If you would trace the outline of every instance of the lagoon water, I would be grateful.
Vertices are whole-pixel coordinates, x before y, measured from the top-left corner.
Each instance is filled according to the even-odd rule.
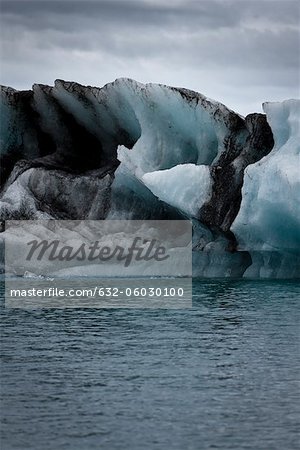
[[[300,282],[285,281],[196,280],[193,286],[193,308],[180,310],[94,309],[47,309],[35,310],[5,309],[3,299],[1,311],[1,450],[21,449],[32,450],[165,450],[204,450],[208,449],[233,450],[295,450],[299,448],[299,329]]]

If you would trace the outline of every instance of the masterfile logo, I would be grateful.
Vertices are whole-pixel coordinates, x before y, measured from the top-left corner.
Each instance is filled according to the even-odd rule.
[[[118,245],[113,248],[106,245],[101,246],[99,241],[92,242],[91,244],[85,242],[81,243],[76,247],[68,245],[61,245],[60,240],[33,240],[27,243],[30,248],[26,260],[30,261],[36,252],[37,260],[41,261],[44,257],[52,261],[56,260],[61,261],[70,261],[74,260],[81,261],[110,261],[114,259],[124,263],[125,268],[129,266],[133,260],[140,261],[149,261],[153,259],[158,262],[168,259],[170,255],[166,254],[166,248],[162,245],[157,245],[157,239],[150,240],[139,237],[135,237],[131,243],[126,248]]]
[[[4,232],[5,244],[5,262],[6,272],[16,275],[21,276],[29,272],[33,274],[46,277],[63,275],[100,276],[118,277],[125,276],[188,277],[192,275],[191,255],[192,241],[190,221],[71,221],[39,220],[37,221],[8,221]]]
[[[191,290],[192,264],[192,240],[191,223],[185,220],[179,221],[74,221],[39,220],[37,221],[7,221],[4,235],[5,242],[6,300],[6,306],[20,307],[25,305],[67,307],[109,307],[134,307],[149,307],[151,299],[151,307],[168,304],[172,308],[180,298],[181,304]],[[75,299],[82,300],[74,304]]]

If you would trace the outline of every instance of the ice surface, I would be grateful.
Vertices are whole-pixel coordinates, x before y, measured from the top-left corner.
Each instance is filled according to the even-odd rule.
[[[142,178],[143,183],[159,198],[165,202],[179,209],[189,217],[196,217],[199,210],[205,201],[207,201],[211,194],[212,183],[209,168],[210,166],[190,164],[179,164],[173,168],[144,174]]]
[[[166,86],[150,84],[145,86],[139,83],[134,86],[127,80],[117,80],[121,97],[126,99],[135,113],[136,119],[140,126],[140,137],[131,150],[121,145],[118,150],[118,159],[126,165],[139,179],[145,173],[160,170],[168,169],[177,165],[189,163],[200,164],[211,164],[224,150],[224,141],[230,134],[230,116],[233,112],[218,102],[210,101],[200,94],[196,94],[187,101],[184,90],[171,89]],[[135,95],[132,95],[132,87],[135,87]]]
[[[299,264],[300,246],[300,100],[288,100],[281,103],[265,103],[263,106],[274,135],[275,144],[271,153],[258,162],[247,167],[242,192],[242,200],[240,210],[232,226],[232,230],[237,237],[240,249],[248,250],[253,257],[253,266],[247,272],[251,275],[273,276],[275,272],[280,272],[281,276],[286,276],[290,273],[295,273],[295,264]]]

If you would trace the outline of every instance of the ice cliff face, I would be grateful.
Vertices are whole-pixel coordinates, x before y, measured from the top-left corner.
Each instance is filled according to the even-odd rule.
[[[74,219],[169,219],[188,218],[194,222],[194,274],[201,276],[248,276],[293,277],[298,275],[295,265],[299,257],[299,210],[297,199],[299,188],[299,101],[265,105],[265,114],[251,114],[244,119],[223,105],[192,91],[151,84],[145,85],[126,79],[120,79],[101,88],[82,86],[78,84],[56,80],[54,87],[35,85],[31,91],[17,91],[3,86],[1,96],[1,187],[0,220],[45,218]]]
[[[254,164],[245,169],[241,208],[231,228],[235,234],[239,243],[239,248],[249,251],[252,257],[252,264],[246,272],[244,276],[259,277],[285,277],[287,273],[292,277],[299,277],[300,259],[300,101],[290,100],[280,103],[264,103],[263,108],[273,132],[275,143],[272,152]]]

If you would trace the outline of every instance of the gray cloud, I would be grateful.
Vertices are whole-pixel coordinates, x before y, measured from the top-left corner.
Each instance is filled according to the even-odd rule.
[[[299,7],[296,1],[284,0],[251,0],[247,1],[239,0],[220,0],[200,1],[187,0],[183,2],[153,2],[142,0],[89,0],[83,1],[73,0],[42,0],[6,0],[1,3],[2,13],[7,20],[21,23],[25,26],[29,26],[38,29],[45,27],[61,28],[76,31],[77,23],[76,18],[85,21],[89,18],[92,22],[99,21],[100,25],[109,23],[110,25],[119,24],[130,25],[137,24],[145,26],[153,23],[157,28],[160,24],[179,26],[189,28],[194,25],[212,28],[232,27],[239,24],[246,19],[258,20],[263,17],[274,23],[299,25]]]
[[[260,109],[260,104],[266,100],[278,100],[299,95],[299,3],[295,1],[273,0],[252,1],[238,0],[185,1],[175,0],[142,0],[46,1],[11,1],[1,2],[1,82],[19,88],[29,88],[33,82],[53,83],[54,78],[72,79],[87,84],[101,85],[121,76],[129,76],[144,82],[158,82],[189,87],[219,100],[244,113]]]

